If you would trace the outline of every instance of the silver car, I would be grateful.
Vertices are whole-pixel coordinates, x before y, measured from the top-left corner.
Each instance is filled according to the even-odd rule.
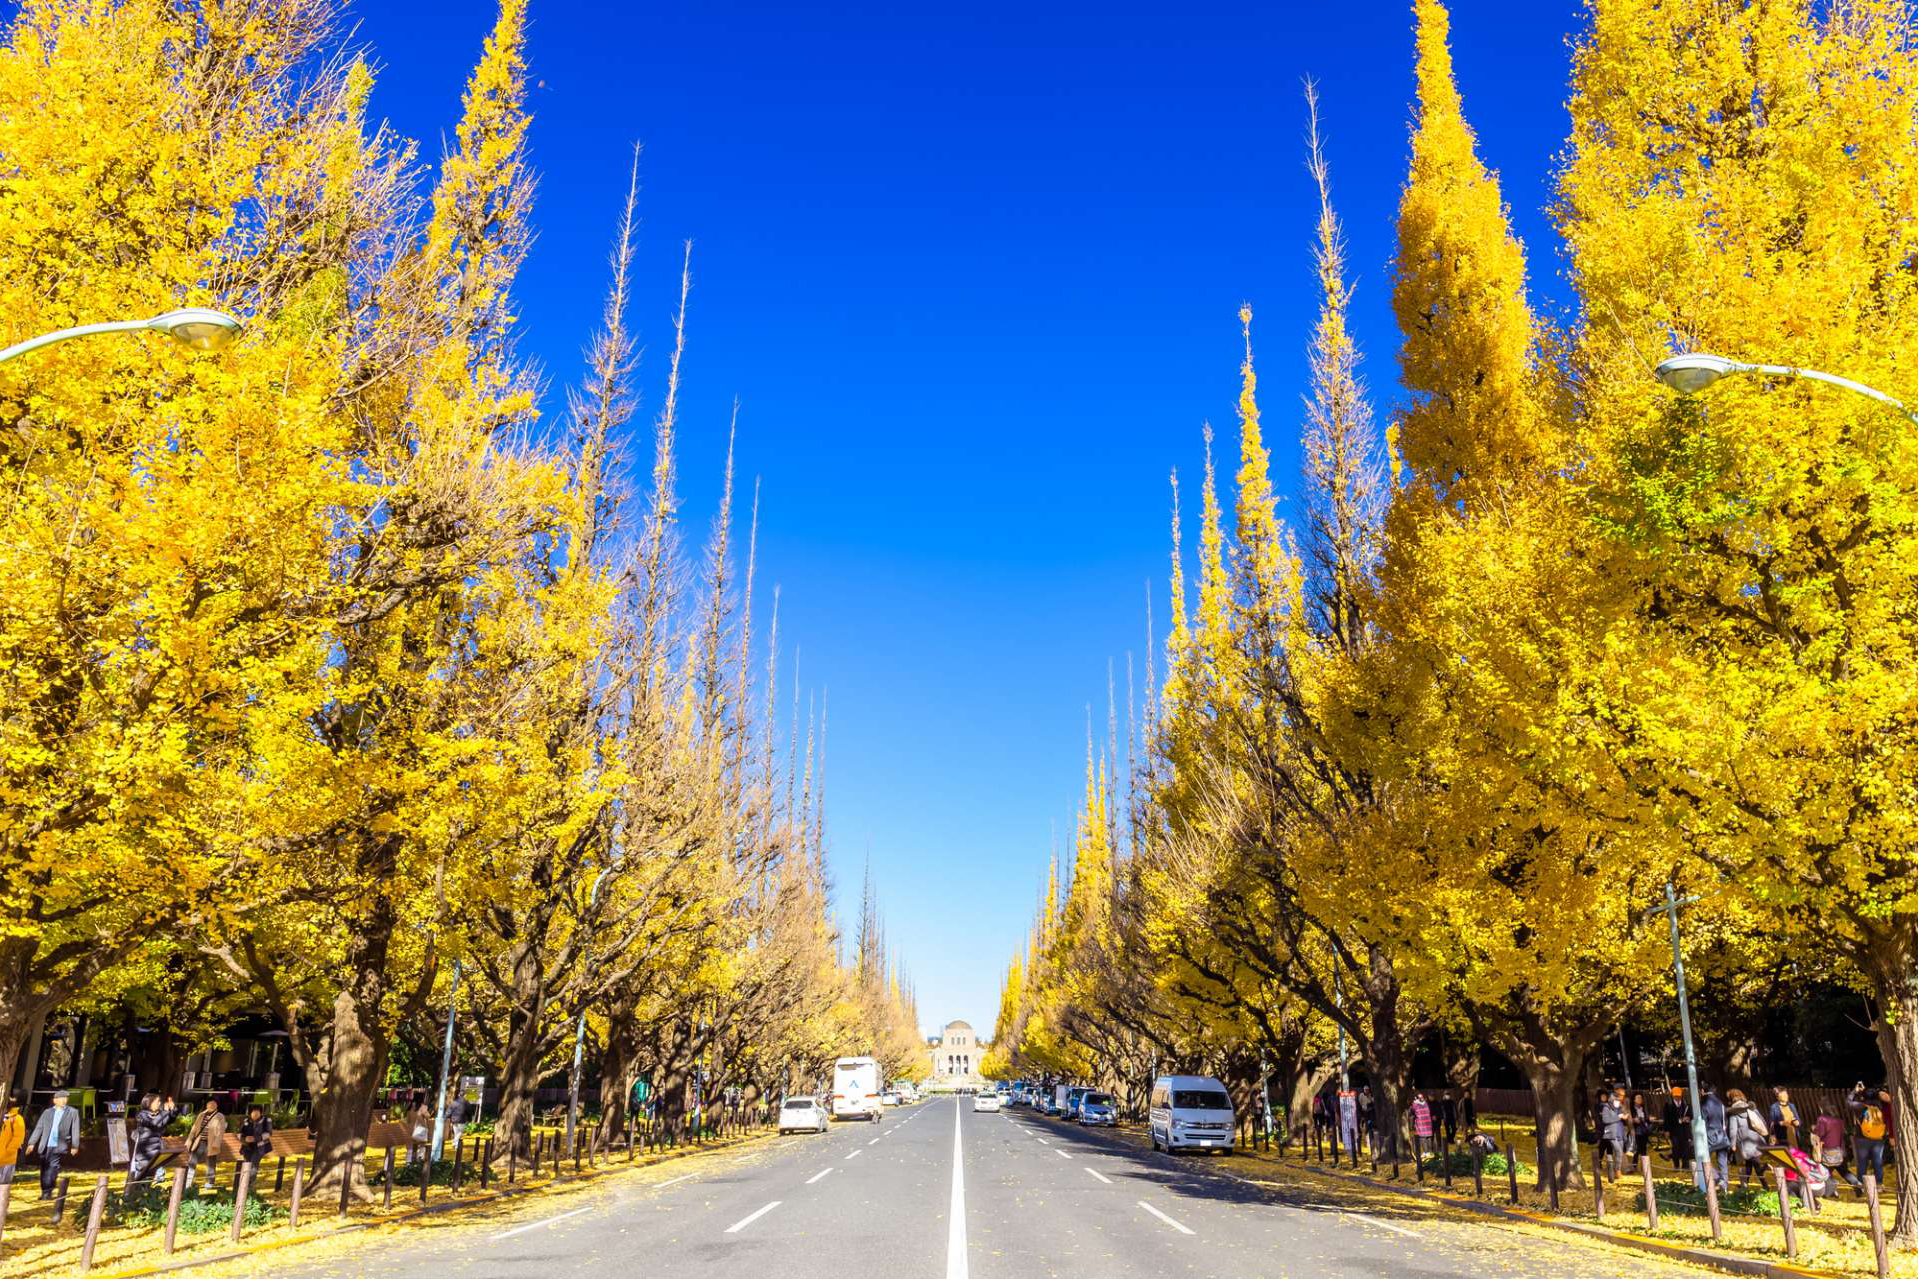
[[[1110,1094],[1089,1091],[1081,1098],[1078,1109],[1078,1123],[1088,1126],[1116,1126],[1116,1105]]]

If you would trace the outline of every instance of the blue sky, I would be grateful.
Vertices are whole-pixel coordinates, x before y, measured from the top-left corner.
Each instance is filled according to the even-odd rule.
[[[1127,652],[1143,677],[1147,580],[1164,631],[1169,468],[1197,482],[1202,421],[1235,447],[1239,302],[1253,303],[1262,397],[1279,489],[1294,491],[1303,347],[1316,307],[1309,253],[1314,205],[1303,161],[1302,77],[1318,80],[1336,200],[1347,226],[1368,379],[1383,415],[1398,398],[1389,295],[1393,216],[1405,166],[1412,85],[1409,3],[870,5],[703,4],[622,6],[534,0],[530,47],[539,237],[518,287],[524,346],[558,387],[572,382],[602,299],[607,251],[634,141],[644,143],[636,321],[646,337],[646,415],[660,402],[682,240],[695,241],[681,456],[686,528],[696,543],[717,501],[729,405],[739,397],[741,483],[762,479],[761,586],[782,586],[783,671],[830,692],[828,815],[841,907],[855,909],[867,849],[894,948],[913,976],[927,1027],[962,1017],[989,1031],[1003,965],[1025,936],[1055,823],[1064,842],[1082,789],[1088,703],[1103,734],[1109,659],[1123,699]],[[1500,170],[1539,291],[1552,295],[1560,267],[1542,210],[1566,127],[1567,36],[1580,20],[1574,0],[1457,0],[1452,23],[1460,83],[1487,162]],[[383,67],[374,110],[434,155],[457,118],[460,87],[494,15],[484,1],[361,4],[357,35]]]

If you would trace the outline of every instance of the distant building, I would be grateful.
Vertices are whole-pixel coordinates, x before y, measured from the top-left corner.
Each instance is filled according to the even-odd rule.
[[[980,1042],[970,1024],[962,1020],[955,1020],[945,1026],[941,1035],[928,1040],[928,1049],[931,1074],[934,1080],[978,1080],[987,1045]]]

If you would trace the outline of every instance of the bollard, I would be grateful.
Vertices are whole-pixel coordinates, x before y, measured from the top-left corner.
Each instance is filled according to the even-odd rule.
[[[1658,1228],[1658,1209],[1651,1158],[1649,1154],[1640,1154],[1639,1161],[1641,1174],[1644,1187],[1646,1210],[1648,1222],[1648,1230],[1655,1232]]]
[[[300,1158],[295,1164],[289,1209],[289,1228],[297,1228],[299,1224],[304,1193],[305,1171],[305,1160]]]
[[[517,1160],[517,1143],[515,1142],[509,1145],[508,1170],[507,1185],[512,1185],[516,1183]]]
[[[574,1170],[576,1175],[581,1172],[583,1153],[580,1147],[580,1144],[576,1137],[573,1146]]]
[[[386,1148],[383,1163],[383,1177],[384,1181],[382,1211],[390,1211],[392,1204],[392,1194],[395,1175],[395,1168],[394,1149],[390,1145]]]
[[[1414,1148],[1415,1168],[1418,1182],[1422,1183],[1424,1179],[1424,1173],[1423,1164],[1424,1160],[1423,1139],[1415,1132],[1412,1137]]]
[[[286,1163],[286,1157],[282,1155],[277,1158],[276,1173],[273,1192],[276,1197],[283,1185]]]
[[[489,1183],[492,1144],[492,1140],[488,1138],[482,1143],[476,1143],[476,1161],[479,1166],[480,1188],[482,1192],[487,1190]]]
[[[1879,1279],[1889,1279],[1890,1269],[1888,1250],[1881,1214],[1880,1190],[1876,1177],[1870,1171],[1864,1171],[1862,1179],[1867,1202],[1869,1227],[1875,1255],[1876,1268]]]
[[[1509,1141],[1506,1146],[1506,1157],[1509,1185],[1509,1202],[1514,1205],[1519,1204],[1519,1194],[1517,1174],[1517,1164],[1514,1145]]]
[[[97,1239],[102,1223],[108,1188],[108,1175],[97,1176],[89,1208],[79,1268],[83,1273],[91,1268]]]
[[[164,1229],[164,1252],[170,1256],[175,1248],[179,1213],[187,1174],[186,1167],[175,1168],[170,1189]]]
[[[230,1238],[233,1243],[241,1240],[244,1221],[244,1210],[257,1164],[253,1159],[242,1160],[242,1165],[235,1180],[236,1187]]]
[[[1782,1167],[1773,1167],[1774,1179],[1779,1201],[1781,1217],[1788,1259],[1796,1259],[1798,1251],[1797,1239],[1791,1204],[1791,1196]]]
[[[350,1175],[353,1170],[353,1165],[343,1158],[341,1166],[342,1175],[338,1208],[338,1215],[343,1216],[348,1215],[351,1201],[351,1194],[352,1188]],[[363,1170],[363,1155],[361,1166]]]
[[[1598,1222],[1603,1225],[1605,1214],[1603,1163],[1603,1153],[1595,1147],[1594,1154],[1594,1191],[1595,1215]]]
[[[461,1188],[463,1173],[463,1159],[464,1143],[463,1138],[456,1140],[452,1168],[451,1194],[457,1196]]]
[[[531,1150],[531,1163],[530,1176],[537,1178],[539,1172],[540,1158],[543,1142],[543,1133],[534,1132]]]
[[[58,1226],[64,1218],[65,1208],[71,1181],[71,1174],[61,1178],[58,1183],[52,1217],[52,1224]]]
[[[1484,1194],[1483,1177],[1483,1166],[1484,1158],[1482,1150],[1477,1144],[1473,1144],[1473,1160],[1474,1190],[1475,1198],[1482,1199]]]
[[[427,1157],[420,1163],[421,1173],[419,1187],[419,1202],[424,1205],[427,1201],[429,1188],[433,1178],[435,1163],[429,1150]]]
[[[1806,1212],[1813,1214],[1820,1212],[1820,1207],[1816,1197],[1812,1191],[1810,1179],[1802,1175],[1798,1179],[1801,1203]]]

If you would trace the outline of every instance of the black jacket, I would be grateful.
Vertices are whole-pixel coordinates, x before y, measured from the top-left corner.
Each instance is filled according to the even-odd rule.
[[[130,1127],[130,1151],[144,1162],[156,1158],[162,1153],[165,1133],[177,1116],[177,1112],[170,1108],[163,1108],[157,1111],[142,1108],[135,1112]]]

